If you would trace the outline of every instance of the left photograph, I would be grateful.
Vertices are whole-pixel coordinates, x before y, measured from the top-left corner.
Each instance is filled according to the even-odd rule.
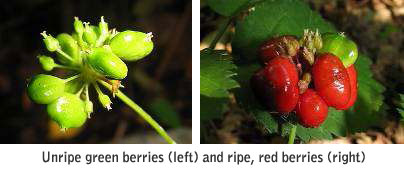
[[[131,1],[127,0],[109,1],[62,1],[40,0],[30,1],[16,0],[0,6],[2,13],[0,24],[0,60],[3,65],[0,69],[0,98],[1,112],[0,129],[1,143],[128,143],[151,144],[156,143],[181,144],[192,143],[191,82],[192,78],[191,35],[191,1],[159,1],[141,0]]]

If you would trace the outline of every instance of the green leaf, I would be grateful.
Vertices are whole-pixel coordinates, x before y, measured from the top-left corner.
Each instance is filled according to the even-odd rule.
[[[221,118],[223,112],[224,113],[225,112],[227,108],[228,98],[219,98],[209,97],[202,95],[200,97],[200,111],[201,109],[200,121],[207,121],[209,120]]]
[[[224,51],[213,51],[208,49],[204,49],[206,50],[201,51],[200,76],[200,88],[201,94],[210,97],[228,97],[228,89],[234,88],[238,86],[237,82],[230,78],[236,74],[232,71],[237,67],[231,62],[231,56]]]
[[[180,116],[179,115],[172,104],[168,101],[165,99],[157,99],[151,103],[149,107],[152,113],[162,122],[172,128],[177,128],[181,126],[180,120]]]
[[[285,34],[299,36],[303,34],[304,29],[318,30],[322,33],[327,32],[336,32],[333,26],[321,18],[317,13],[313,11],[304,3],[298,0],[275,0],[273,1],[265,1],[256,5],[253,11],[243,20],[237,23],[235,35],[232,44],[237,67],[237,74],[236,79],[239,83],[241,88],[234,89],[237,101],[241,107],[254,115],[258,122],[262,123],[269,133],[281,133],[282,137],[288,135],[292,126],[293,119],[287,118],[286,121],[274,116],[264,109],[254,97],[249,84],[249,81],[255,71],[262,67],[258,62],[258,58],[256,52],[260,44],[270,37]],[[296,135],[304,142],[314,139],[331,139],[335,136],[344,136],[348,133],[363,130],[371,126],[379,125],[384,120],[383,97],[384,87],[372,78],[372,73],[370,69],[371,61],[365,56],[360,56],[355,64],[358,74],[357,73],[359,86],[358,93],[358,98],[354,107],[346,111],[340,111],[330,108],[326,121],[318,128],[307,128],[297,125]]]
[[[236,75],[233,71],[237,68],[232,62],[232,58],[225,51],[221,51],[206,49],[201,51],[200,76],[201,108],[201,120],[203,121],[221,117],[222,114],[226,108],[228,101],[229,94],[228,90],[234,88],[239,87],[238,83],[231,78]]]
[[[263,106],[261,106],[254,96],[249,83],[251,77],[257,69],[258,70],[261,66],[257,63],[251,63],[253,64],[243,65],[237,69],[237,75],[235,78],[238,83],[239,83],[241,88],[238,88],[233,90],[236,96],[238,102],[241,107],[254,114],[257,121],[260,122],[269,133],[278,133],[278,124],[276,118],[272,116],[267,112]]]
[[[210,8],[221,15],[226,16],[230,16],[234,15],[237,11],[247,4],[250,0],[206,0],[206,2]]]
[[[370,66],[372,63],[370,59],[366,56],[360,55],[355,63],[355,67],[357,71],[358,85],[358,96],[354,106],[346,111],[347,117],[347,121],[349,125],[349,130],[352,132],[363,131],[372,126],[376,126],[381,124],[385,119],[385,109],[383,106],[383,102],[384,98],[382,94],[385,90],[384,86],[383,86],[372,77],[373,75],[371,71]]]
[[[255,60],[257,50],[259,46],[263,41],[272,36],[289,34],[292,35],[302,36],[304,29],[311,29],[313,30],[318,29],[321,33],[326,32],[334,32],[335,30],[332,25],[322,19],[320,15],[313,11],[303,2],[299,0],[276,0],[272,1],[266,1],[257,4],[252,12],[243,20],[236,25],[236,33],[232,44],[235,53],[239,54],[244,58],[250,60]]]
[[[401,117],[401,121],[404,122],[404,109],[403,111],[404,107],[404,96],[403,94],[399,94],[400,100],[398,104],[397,103],[398,107],[399,108],[396,108]]]

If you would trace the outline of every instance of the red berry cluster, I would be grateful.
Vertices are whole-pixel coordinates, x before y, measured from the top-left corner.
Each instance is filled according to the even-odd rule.
[[[278,114],[285,115],[295,112],[300,124],[306,127],[319,127],[325,120],[328,113],[328,107],[333,107],[339,110],[345,110],[351,107],[355,103],[357,96],[357,80],[356,71],[353,64],[346,69],[341,60],[336,56],[330,53],[322,53],[316,52],[315,48],[321,48],[322,44],[315,39],[311,40],[314,43],[310,43],[312,47],[308,47],[304,37],[300,40],[293,36],[287,35],[272,38],[264,43],[259,50],[260,59],[264,67],[258,70],[251,78],[251,87],[255,95],[264,106],[271,110],[276,110]]]

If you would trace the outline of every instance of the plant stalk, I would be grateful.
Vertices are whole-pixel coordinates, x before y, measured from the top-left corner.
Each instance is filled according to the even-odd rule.
[[[161,136],[170,144],[176,144],[176,143],[166,132],[154,119],[139,106],[133,101],[123,93],[119,90],[118,91],[116,94],[116,96],[131,108],[136,112],[153,127],[159,134]],[[101,80],[99,80],[97,81],[109,90],[112,91],[112,86],[106,82]]]
[[[297,126],[295,125],[294,124],[291,130],[289,135],[289,139],[288,144],[294,144],[294,141],[295,139]]]
[[[216,35],[213,41],[210,43],[209,47],[211,50],[215,50],[213,49],[217,46],[216,45],[221,38],[222,36],[226,31],[228,27],[232,22],[233,18],[232,20],[232,17],[226,19],[226,23],[219,28],[219,32]]]

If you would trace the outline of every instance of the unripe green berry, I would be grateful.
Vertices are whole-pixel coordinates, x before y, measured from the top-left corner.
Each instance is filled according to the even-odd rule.
[[[90,117],[90,115],[93,111],[93,103],[89,100],[88,100],[84,101],[84,103],[85,109],[84,109],[88,116],[89,119]]]
[[[109,32],[108,28],[108,24],[104,21],[104,17],[102,15],[101,20],[99,23],[99,28],[101,36],[102,35],[107,35],[109,34],[108,30]]]
[[[78,35],[82,35],[84,31],[84,27],[82,21],[79,20],[78,17],[73,18],[75,19],[74,24],[74,28],[76,32]]]
[[[327,33],[322,35],[322,38],[323,46],[319,51],[319,52],[324,53],[329,52],[327,53],[331,53],[340,58],[346,68],[350,67],[353,63],[354,64],[358,56],[358,50],[356,44],[351,40],[341,33]]]
[[[69,55],[75,62],[80,63],[80,50],[78,46],[77,42],[73,37],[68,34],[64,33],[57,35],[57,39],[60,45],[62,51]],[[61,63],[66,64],[70,64],[70,61],[68,60],[60,54],[59,53],[57,54],[58,58],[57,58]]]
[[[100,48],[94,48],[90,53],[87,58],[87,60],[90,66],[99,73],[105,76],[115,79],[122,79],[126,77],[128,69],[125,63],[118,57],[109,50],[108,49],[103,47],[98,47]]]
[[[98,38],[101,34],[101,32],[99,28],[99,27],[92,25],[90,25],[90,27],[95,34],[96,35],[96,39],[98,39]]]
[[[62,95],[64,92],[65,85],[65,81],[64,80],[57,77],[52,76],[50,75],[40,74],[31,79],[27,89],[28,95],[31,99],[33,101],[36,103],[41,104],[48,104],[52,102]]]
[[[47,51],[53,52],[60,48],[60,46],[58,40],[53,37],[54,36],[48,35],[46,33],[46,31],[42,32],[41,35],[42,35],[44,39],[43,40],[47,49],[49,50]]]
[[[47,56],[41,55],[43,56],[38,56],[39,61],[42,67],[45,71],[49,71],[53,70],[53,69],[56,65],[53,58]]]
[[[135,61],[141,59],[151,53],[151,52],[153,48],[153,43],[151,39],[153,37],[151,33],[146,34],[146,33],[139,32],[135,31],[123,31],[125,32],[121,32],[114,36],[110,43],[110,46],[113,52],[114,53],[118,56],[124,60],[133,61]]]
[[[48,115],[49,115],[51,119],[58,123],[61,128],[74,128],[82,126],[85,122],[87,118],[87,112],[86,114],[85,109],[84,102],[76,95],[75,95],[68,93],[64,93],[63,95],[53,102],[48,105],[47,108]]]
[[[98,96],[98,98],[100,102],[104,108],[108,108],[106,109],[108,110],[112,109],[111,106],[112,103],[108,95],[107,95],[100,93]]]
[[[88,43],[90,46],[95,45],[97,38],[98,37],[97,34],[96,30],[93,30],[95,29],[88,24],[90,23],[84,23],[85,25],[83,36],[84,41]]]

